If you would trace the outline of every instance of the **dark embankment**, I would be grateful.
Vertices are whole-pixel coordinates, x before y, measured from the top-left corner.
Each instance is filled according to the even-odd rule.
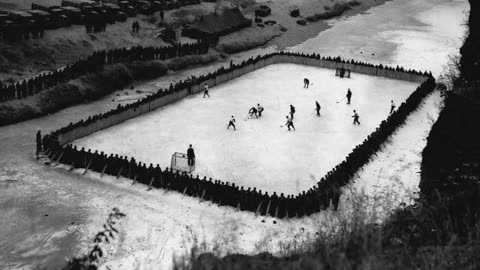
[[[433,210],[438,221],[436,224],[435,233],[427,236],[442,243],[450,240],[454,237],[462,244],[468,243],[473,239],[480,240],[480,156],[480,84],[480,5],[478,1],[470,0],[469,33],[460,51],[461,55],[460,75],[453,90],[449,92],[445,102],[445,107],[430,133],[427,145],[423,152],[421,190],[421,196],[425,206]]]
[[[446,255],[456,255],[455,259],[448,256],[444,258],[439,256],[439,260],[445,264],[444,268],[455,269],[480,269],[480,263],[480,147],[480,89],[479,85],[480,59],[480,6],[477,0],[469,0],[471,8],[469,20],[469,33],[460,51],[461,55],[460,75],[453,90],[447,94],[444,108],[429,135],[423,154],[420,189],[420,199],[417,205],[395,215],[391,226],[390,239],[397,239],[400,244],[422,249],[430,248],[432,254],[436,254],[435,250],[442,249]]]
[[[217,60],[217,55],[208,54],[210,55],[192,56],[187,56],[179,58],[175,58],[164,62],[160,61],[135,61],[127,63],[120,63],[107,66],[100,72],[93,74],[88,74],[51,88],[42,92],[37,95],[21,100],[14,100],[0,104],[0,126],[12,124],[53,113],[70,106],[93,100],[100,98],[117,90],[120,90],[135,81],[152,79],[160,77],[166,74],[168,70],[179,70],[191,66],[210,63]]]
[[[469,28],[469,32],[467,37],[463,45],[460,50],[461,57],[460,61],[461,69],[460,81],[469,84],[476,82],[478,83],[480,76],[480,1],[470,0],[469,1],[471,8],[470,14],[468,22]]]

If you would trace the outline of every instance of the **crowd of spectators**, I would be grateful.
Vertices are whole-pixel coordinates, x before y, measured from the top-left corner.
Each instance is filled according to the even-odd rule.
[[[114,49],[97,51],[84,59],[78,61],[63,68],[51,72],[40,74],[32,78],[22,80],[14,83],[6,84],[0,83],[0,102],[3,102],[15,99],[21,99],[35,94],[49,88],[86,74],[89,73],[95,73],[101,71],[106,64],[111,64],[123,62],[155,60],[164,60],[189,55],[194,55],[207,54],[209,47],[209,41],[201,41],[197,43],[181,44],[173,46],[147,47],[137,46],[129,48],[118,48]]]
[[[401,67],[392,68],[351,61],[345,61],[339,58],[323,58],[316,54],[307,55],[298,53],[278,52],[270,54],[251,58],[238,64],[231,63],[229,68],[222,67],[216,71],[200,77],[191,76],[188,80],[178,82],[167,89],[159,89],[157,93],[136,102],[124,106],[120,105],[111,111],[93,116],[55,131],[39,140],[37,134],[37,151],[42,151],[53,161],[71,166],[71,168],[82,168],[117,177],[125,177],[153,188],[159,188],[176,191],[184,194],[213,202],[219,205],[227,205],[243,211],[249,211],[263,215],[268,215],[280,218],[303,217],[330,207],[336,210],[340,203],[341,188],[350,183],[360,169],[371,160],[382,147],[384,143],[395,131],[399,126],[403,125],[408,115],[417,108],[424,98],[436,88],[435,80],[430,73],[411,70],[406,71]],[[141,105],[170,94],[199,85],[208,80],[272,57],[277,55],[283,55],[307,59],[313,59],[366,66],[425,76],[425,81],[392,113],[359,145],[355,147],[345,159],[319,180],[317,184],[311,188],[296,195],[286,194],[269,193],[255,188],[239,186],[229,182],[193,175],[152,164],[146,164],[129,157],[78,148],[70,144],[62,145],[58,139],[59,135],[82,127],[86,127],[96,122],[121,113],[127,110],[135,110]]]

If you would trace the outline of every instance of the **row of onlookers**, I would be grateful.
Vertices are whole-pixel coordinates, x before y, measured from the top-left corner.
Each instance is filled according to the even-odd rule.
[[[27,39],[30,37],[34,38],[43,36],[43,31],[47,29],[54,29],[69,26],[72,24],[79,24],[92,25],[99,22],[112,24],[118,21],[126,21],[128,17],[132,17],[138,14],[145,14],[149,15],[155,12],[177,8],[182,6],[201,3],[199,0],[94,0],[63,0],[59,6],[49,6],[36,3],[32,3],[30,10],[20,11],[4,11],[0,10],[0,34],[4,40],[11,41],[19,40],[23,38]]]
[[[106,174],[117,178],[124,177],[153,188],[175,191],[185,195],[209,201],[222,206],[230,206],[242,211],[248,211],[262,215],[268,215],[278,218],[289,218],[307,216],[331,207],[336,211],[340,203],[341,189],[353,181],[358,171],[374,157],[397,128],[404,124],[406,119],[422,102],[425,97],[436,88],[435,80],[430,73],[404,69],[400,67],[396,68],[353,61],[346,61],[339,58],[322,57],[318,54],[307,54],[282,51],[250,58],[227,68],[221,67],[216,71],[173,84],[167,89],[160,89],[155,93],[136,102],[115,108],[105,113],[95,115],[57,130],[42,138],[41,133],[37,132],[37,153],[43,151],[46,156],[54,162],[68,165],[72,170],[76,168],[98,172],[102,176]],[[393,71],[414,75],[423,76],[423,83],[362,142],[351,151],[344,159],[313,186],[297,195],[274,194],[263,193],[254,187],[243,187],[223,181],[197,177],[183,172],[139,162],[135,158],[78,148],[69,144],[74,140],[150,111],[175,100],[172,96],[186,89],[189,96],[191,89],[212,80],[216,83],[224,81],[221,76],[231,74],[231,79],[235,70],[242,74],[242,69],[247,72],[255,69],[255,65],[277,56],[285,59],[276,62],[296,62],[313,63],[317,61],[329,62],[335,66],[355,65],[359,68],[373,67],[379,71]],[[155,103],[164,98],[169,101],[164,103]],[[382,72],[375,72],[374,74],[385,74]],[[257,179],[261,181],[270,179]]]

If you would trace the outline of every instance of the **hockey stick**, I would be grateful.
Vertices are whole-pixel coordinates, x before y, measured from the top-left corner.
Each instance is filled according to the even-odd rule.
[[[335,102],[337,103],[341,103],[340,102],[346,99],[346,97],[345,97],[339,101]]]

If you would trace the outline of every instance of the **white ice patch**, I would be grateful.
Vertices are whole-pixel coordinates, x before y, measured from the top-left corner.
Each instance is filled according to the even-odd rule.
[[[196,174],[234,183],[241,186],[255,187],[264,191],[291,194],[297,194],[312,187],[330,170],[338,164],[380,124],[389,115],[391,99],[399,105],[417,88],[418,83],[414,83],[352,73],[351,79],[334,77],[335,70],[288,64],[276,64],[251,73],[211,89],[211,98],[203,98],[201,93],[74,142],[79,146],[135,158],[139,161],[169,167],[173,152],[185,152],[189,144],[193,144],[196,154]],[[296,131],[288,131],[284,126],[290,103],[296,107],[294,122]],[[259,103],[266,109],[260,119],[246,118],[249,109]],[[227,125],[231,115],[235,115],[237,131],[227,130]],[[352,115],[354,108],[359,113],[361,126],[353,125]],[[348,87],[352,89],[352,105],[347,105],[344,99]],[[321,117],[315,117],[315,100],[322,104]],[[312,84],[309,89],[303,89],[303,78],[309,78]]]

